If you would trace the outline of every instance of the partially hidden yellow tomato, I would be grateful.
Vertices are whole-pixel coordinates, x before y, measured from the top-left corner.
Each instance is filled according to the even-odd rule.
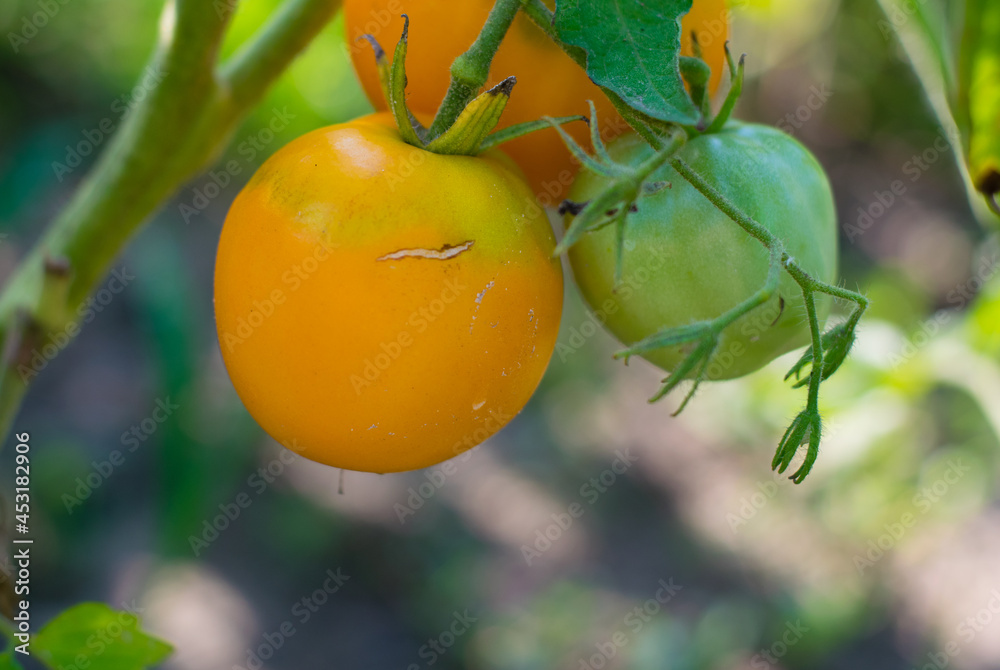
[[[379,110],[386,109],[371,48],[361,37],[366,33],[375,36],[390,53],[403,29],[402,13],[411,19],[406,63],[408,79],[407,102],[413,111],[434,115],[450,84],[450,64],[471,45],[482,28],[494,1],[486,0],[345,0],[344,5],[348,40],[352,61],[369,100]],[[599,88],[591,82],[586,73],[526,17],[520,14],[516,19],[492,62],[490,86],[513,74],[518,79],[503,115],[500,128],[548,116],[552,117],[588,114],[587,99],[595,101],[605,142],[624,134],[629,129]],[[554,129],[546,129],[504,144],[504,151],[518,162],[544,205],[556,204],[564,198],[579,167]],[[711,91],[717,90],[725,65],[724,45],[728,37],[728,13],[725,0],[694,0],[693,9],[682,20],[682,53],[692,55],[691,34],[694,30],[712,72]],[[565,127],[583,146],[589,146],[588,128],[580,122]]]
[[[403,143],[389,114],[382,113],[308,133],[279,150],[262,166],[233,203],[221,232],[215,274],[215,314],[222,355],[234,386],[250,413],[272,437],[308,458],[344,469],[391,473],[425,467],[455,456],[494,434],[522,409],[541,379],[555,345],[562,308],[563,280],[560,264],[551,258],[555,240],[549,224],[516,166],[498,151],[478,157],[437,155]]]

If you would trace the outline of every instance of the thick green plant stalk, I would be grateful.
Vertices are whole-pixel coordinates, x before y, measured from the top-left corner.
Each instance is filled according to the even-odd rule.
[[[33,374],[29,361],[32,353],[58,332],[74,335],[78,328],[72,318],[137,228],[183,184],[209,167],[218,157],[242,119],[301,50],[309,43],[339,8],[340,0],[287,0],[261,31],[227,62],[219,65],[218,55],[234,6],[200,0],[168,0],[160,19],[160,39],[148,68],[163,78],[125,121],[64,209],[19,266],[0,296],[0,334],[3,356],[0,372],[0,445],[5,440]]]

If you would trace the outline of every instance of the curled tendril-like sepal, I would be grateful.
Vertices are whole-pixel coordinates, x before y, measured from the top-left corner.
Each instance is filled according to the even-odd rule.
[[[813,407],[809,407],[796,416],[786,431],[781,440],[772,461],[772,468],[781,473],[785,472],[799,449],[804,444],[808,444],[806,456],[802,464],[790,478],[794,483],[798,484],[802,482],[810,472],[817,458],[822,434],[822,420],[818,411]]]
[[[740,57],[738,64],[735,64],[726,42],[725,51],[730,71],[731,85],[726,98],[718,113],[705,133],[714,133],[720,131],[729,119],[742,93],[744,81],[745,63],[746,54]]]
[[[468,100],[447,127],[433,132],[422,125],[406,104],[406,61],[408,49],[409,18],[404,14],[403,32],[390,58],[374,36],[367,34],[362,36],[374,50],[377,71],[385,102],[394,116],[401,138],[409,144],[438,154],[453,155],[475,155],[506,142],[546,128],[551,124],[559,125],[580,120],[587,121],[586,116],[570,116],[522,123],[496,130],[516,82],[515,76],[508,77],[488,90],[482,92]]]
[[[624,247],[628,215],[637,211],[640,198],[651,195],[671,185],[661,180],[650,181],[650,176],[672,157],[683,142],[683,136],[679,136],[637,166],[621,164],[612,159],[600,135],[597,113],[594,104],[590,102],[590,131],[594,154],[589,154],[564,130],[552,119],[545,118],[559,133],[568,149],[585,169],[608,179],[609,183],[597,197],[585,203],[563,202],[559,212],[572,214],[573,219],[555,250],[554,255],[561,255],[582,238],[584,234],[598,230],[610,224],[615,226],[615,267],[614,282],[617,286],[622,280]]]
[[[832,328],[822,335],[823,363],[823,369],[821,380],[824,381],[834,374],[846,359],[856,339],[856,331],[854,323],[848,321]],[[802,371],[813,362],[813,348],[811,345],[785,376],[786,381],[794,375],[797,381],[793,388],[800,388],[810,383],[811,377],[800,379]]]
[[[631,356],[639,355],[667,347],[681,346],[694,343],[695,345],[670,375],[662,380],[663,385],[655,395],[650,398],[649,402],[656,402],[671,392],[683,381],[687,379],[692,380],[692,385],[678,409],[674,412],[675,416],[683,410],[694,396],[700,384],[704,380],[708,366],[718,346],[719,336],[715,325],[711,322],[700,322],[663,331],[643,340],[628,348],[615,354],[615,358],[628,360]]]
[[[426,130],[407,107],[405,100],[406,77],[405,70],[405,63],[408,45],[409,18],[404,14],[404,28],[391,59],[373,35],[366,34],[362,36],[373,47],[381,88],[387,105],[394,115],[401,137],[409,144],[423,148],[427,139]]]
[[[570,150],[585,168],[605,178],[602,191],[588,202],[563,202],[559,212],[573,217],[554,253],[562,254],[587,233],[614,224],[615,285],[622,279],[624,241],[629,213],[635,211],[641,197],[671,186],[652,175],[668,162],[679,175],[747,233],[762,243],[770,252],[769,274],[763,286],[746,300],[712,320],[661,331],[616,354],[616,358],[625,359],[663,348],[682,348],[683,358],[650,401],[656,402],[686,380],[693,382],[678,411],[683,410],[707,376],[707,371],[727,326],[772,299],[777,291],[779,275],[785,271],[799,286],[807,309],[812,345],[785,378],[796,377],[796,387],[808,385],[809,397],[806,409],[796,417],[783,435],[773,461],[773,468],[785,473],[803,444],[808,445],[802,464],[790,478],[798,485],[808,476],[818,456],[823,424],[818,408],[819,386],[843,364],[855,341],[855,329],[869,302],[864,296],[813,278],[784,249],[783,241],[745,213],[676,154],[691,135],[722,130],[742,90],[745,67],[744,58],[735,63],[727,45],[726,53],[733,85],[719,113],[707,129],[683,127],[682,132],[656,127],[640,118],[632,126],[655,150],[641,165],[623,165],[613,160],[600,138],[595,114],[591,107],[591,130],[594,155],[586,153],[565,131],[557,128]],[[815,294],[825,294],[854,303],[856,308],[847,322],[822,333],[815,303]],[[690,84],[701,84],[704,72],[693,62],[684,63]],[[813,368],[805,381],[798,378],[809,367]]]

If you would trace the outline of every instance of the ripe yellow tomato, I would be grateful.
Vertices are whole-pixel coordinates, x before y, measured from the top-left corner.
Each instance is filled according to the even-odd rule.
[[[389,114],[382,113],[308,133],[279,150],[262,166],[233,203],[221,232],[215,274],[215,311],[220,346],[231,381],[251,414],[271,436],[308,458],[342,468],[374,472],[394,472],[424,467],[443,461],[485,440],[520,411],[539,383],[555,345],[562,308],[563,280],[560,264],[551,258],[555,242],[549,223],[515,164],[498,151],[478,157],[437,155],[403,143]]]
[[[403,29],[402,13],[410,17],[410,28],[407,61],[407,102],[414,111],[433,115],[446,94],[450,81],[449,65],[474,42],[493,4],[493,0],[344,0],[348,44],[352,61],[369,100],[379,110],[386,109],[371,48],[360,36],[371,33],[390,53]],[[518,80],[500,123],[500,128],[550,115],[554,117],[587,114],[587,99],[595,101],[605,142],[624,134],[629,129],[599,88],[591,82],[586,73],[522,14],[515,21],[492,63],[490,86],[513,74]],[[504,144],[504,151],[517,161],[544,205],[556,204],[565,198],[578,166],[554,129],[546,129]],[[717,90],[725,64],[724,46],[728,36],[728,11],[724,0],[694,0],[693,10],[682,20],[682,52],[691,56],[691,30],[695,31],[712,71],[711,91]],[[583,123],[566,125],[566,130],[585,146],[589,146],[588,130]]]

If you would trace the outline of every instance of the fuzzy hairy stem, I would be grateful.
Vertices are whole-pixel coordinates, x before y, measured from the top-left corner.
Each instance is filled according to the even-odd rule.
[[[708,200],[750,235],[770,250],[781,243],[780,239],[743,212],[705,179],[691,168],[683,159],[675,158],[669,163],[676,171]],[[867,298],[859,293],[847,290],[815,279],[796,263],[792,257],[783,251],[782,262],[786,271],[804,291],[820,292],[855,303],[862,312],[868,307],[869,302]]]
[[[802,465],[791,477],[793,482],[801,483],[809,473],[817,457],[822,423],[819,412],[819,390],[824,378],[824,350],[821,330],[815,304],[815,293],[824,293],[843,300],[853,302],[856,306],[848,321],[850,329],[856,327],[869,302],[865,296],[827,283],[814,278],[799,265],[785,252],[781,250],[781,263],[785,270],[800,287],[806,307],[812,344],[811,351],[811,369],[806,410],[799,415],[786,434],[786,439],[791,434],[791,445],[784,438],[774,461],[780,472],[784,471],[799,445],[794,441],[800,436],[808,440],[807,454]],[[782,248],[782,241],[743,212],[680,158],[674,158],[671,163],[675,170],[698,191],[750,235],[759,241],[772,253]]]
[[[810,326],[810,332],[813,350],[813,360],[809,386],[807,406],[810,410],[818,412],[818,405],[819,389],[822,381],[823,371],[823,359],[824,355],[813,289],[803,289],[803,295]]]
[[[497,0],[477,38],[467,51],[458,57],[453,63],[450,70],[451,80],[447,93],[428,131],[431,138],[436,137],[452,126],[455,121],[468,104],[487,83],[493,59],[502,41],[521,7],[521,0]]]
[[[783,470],[799,445],[795,440],[808,438],[809,448],[804,464],[791,478],[799,484],[808,473],[816,459],[821,429],[818,405],[819,389],[824,377],[824,361],[823,340],[815,303],[815,293],[822,293],[854,303],[855,307],[846,324],[851,334],[870,303],[863,295],[816,279],[807,272],[785,251],[782,241],[759,223],[742,211],[675,153],[680,144],[668,145],[668,138],[677,127],[658,121],[630,108],[616,93],[602,87],[603,91],[629,125],[655,150],[669,156],[669,164],[703,196],[770,252],[771,268],[764,286],[750,298],[709,324],[710,330],[729,323],[759,306],[769,298],[779,272],[777,262],[800,287],[806,305],[812,344],[808,401],[806,410],[796,418],[783,439],[774,460]],[[554,23],[554,16],[542,0],[521,0],[526,14],[579,65],[586,70],[586,55],[581,49],[566,44],[560,40]],[[678,337],[705,338],[704,333],[696,330],[681,333],[669,332],[652,336],[645,342],[617,354],[626,357],[656,346],[658,336],[673,341]],[[725,123],[742,86],[743,59],[737,67],[729,57],[735,92],[728,97],[723,112],[716,120],[718,127]],[[699,355],[709,358],[714,350],[706,345],[703,352],[696,351],[684,363],[686,373],[694,369],[692,361]],[[654,400],[673,388],[677,383],[673,375]],[[683,128],[686,135],[697,134],[697,129]],[[572,244],[573,239],[567,240],[572,227],[560,245]],[[700,371],[695,378],[695,389],[701,377]],[[847,349],[838,352],[842,361]],[[693,393],[693,388],[684,402],[688,401]],[[807,361],[796,366],[796,371]]]

